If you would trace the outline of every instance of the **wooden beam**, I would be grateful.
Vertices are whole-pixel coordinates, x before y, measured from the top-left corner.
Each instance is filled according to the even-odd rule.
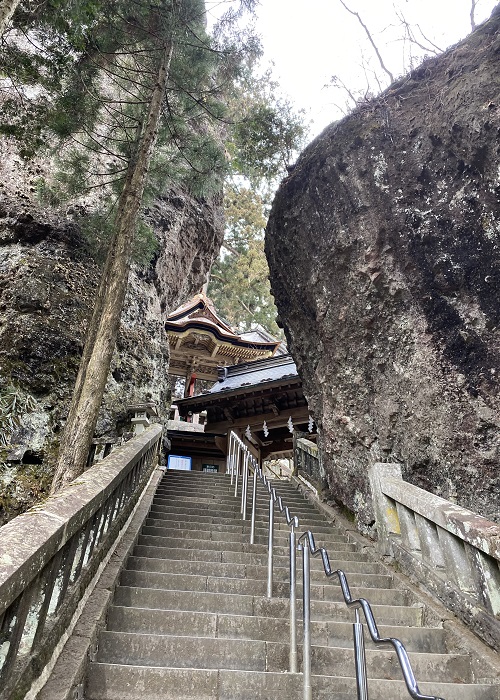
[[[276,441],[271,444],[266,446],[262,448],[261,453],[263,459],[267,458],[270,454],[288,452],[293,452],[293,445],[292,436],[290,436],[290,440],[286,440]]]
[[[226,456],[227,454],[228,442],[227,437],[220,436],[216,436],[215,439],[215,443],[218,449],[220,449]]]
[[[266,421],[269,429],[286,426],[290,415],[295,426],[301,423],[307,424],[309,417],[309,411],[307,406],[293,409],[277,417],[274,413],[269,413],[253,416],[243,417],[235,419],[232,423],[228,421],[211,422],[207,421],[206,428],[206,432],[224,433],[233,428],[238,427],[245,428],[248,424],[253,433],[256,430],[261,430],[263,422]]]
[[[224,414],[230,424],[234,424],[234,418],[231,412],[228,408],[224,408],[223,411]]]

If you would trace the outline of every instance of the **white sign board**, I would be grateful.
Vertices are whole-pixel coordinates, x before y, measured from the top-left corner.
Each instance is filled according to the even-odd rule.
[[[169,455],[167,469],[186,470],[192,470],[191,457],[180,456],[174,455]]]

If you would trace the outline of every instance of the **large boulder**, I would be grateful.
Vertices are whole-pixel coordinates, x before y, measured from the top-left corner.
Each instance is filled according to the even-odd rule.
[[[304,152],[276,195],[265,238],[273,291],[290,348],[298,364],[308,401],[320,429],[326,475],[324,485],[332,497],[352,511],[361,526],[368,529],[374,519],[367,476],[368,467],[375,461],[400,461],[406,480],[494,519],[499,519],[500,399],[500,12],[498,7],[492,18],[461,43],[399,80],[377,99],[360,105],[351,115],[327,128]]]

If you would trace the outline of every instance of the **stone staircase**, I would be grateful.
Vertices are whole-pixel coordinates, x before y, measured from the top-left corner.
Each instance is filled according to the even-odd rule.
[[[258,495],[256,545],[249,545],[249,523],[243,523],[228,475],[168,471],[160,484],[132,555],[128,559],[108,615],[107,629],[100,634],[96,659],[90,664],[85,691],[86,700],[141,700],[192,699],[247,700],[260,698],[302,698],[302,675],[287,673],[289,648],[288,597],[288,529],[281,514],[276,514],[273,599],[266,599],[268,497],[262,487]],[[408,592],[397,587],[384,565],[374,562],[338,528],[329,524],[289,483],[279,482],[276,487],[293,513],[300,517],[300,531],[310,527],[318,543],[327,547],[332,563],[346,571],[353,595],[369,599],[382,635],[399,637],[407,647],[421,691],[450,700],[499,700],[498,686],[475,683],[470,658],[452,651],[446,630],[426,625],[425,607]],[[337,581],[327,580],[318,559],[312,559],[311,590],[313,698],[354,699],[356,694],[352,645],[353,612],[345,607]],[[367,637],[367,660],[370,700],[409,698],[393,651],[376,648]]]

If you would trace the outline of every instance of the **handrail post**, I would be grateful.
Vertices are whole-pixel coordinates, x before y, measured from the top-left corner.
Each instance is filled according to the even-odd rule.
[[[368,700],[368,693],[365,646],[363,625],[360,621],[359,611],[356,608],[355,613],[355,621],[353,625],[354,649],[357,692],[357,700]]]
[[[290,650],[289,659],[290,673],[298,673],[297,662],[297,629],[296,606],[296,535],[293,523],[289,537],[290,551]]]
[[[231,476],[231,485],[233,484],[234,470],[234,461],[233,454],[235,445],[234,434],[232,431],[230,431],[228,445],[228,456],[227,469]]]
[[[308,543],[307,541],[302,544],[303,572],[303,696],[304,700],[312,700],[311,669],[311,630],[310,607],[310,552]]]
[[[255,544],[255,535],[256,507],[257,485],[258,467],[255,462],[254,467],[253,483],[252,504],[251,524],[250,539],[250,544]]]
[[[268,564],[267,587],[267,598],[272,598],[273,580],[273,548],[274,526],[274,507],[273,488],[270,493],[269,510],[269,519],[268,542]]]
[[[247,507],[248,478],[249,464],[250,453],[246,451],[244,457],[244,463],[242,483],[242,519],[246,521]]]
[[[237,496],[238,487],[239,465],[241,451],[241,448],[239,444],[237,444],[237,448],[235,454],[235,488],[234,493],[235,499]]]

